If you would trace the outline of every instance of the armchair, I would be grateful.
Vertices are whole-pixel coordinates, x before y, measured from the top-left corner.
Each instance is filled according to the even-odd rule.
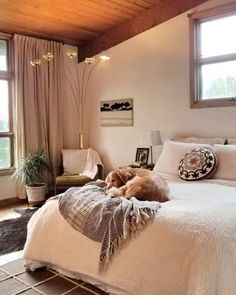
[[[91,181],[98,179],[103,179],[103,165],[97,152],[89,148],[90,149],[76,150],[62,150],[62,165],[60,166],[54,167],[54,173],[55,177],[54,186],[54,191],[55,195],[60,192],[60,193],[73,186],[82,186]]]

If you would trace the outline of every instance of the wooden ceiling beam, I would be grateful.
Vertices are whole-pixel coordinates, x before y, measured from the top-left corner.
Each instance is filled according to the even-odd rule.
[[[94,41],[88,42],[83,45],[79,46],[79,62],[83,61],[84,58],[93,56],[116,45],[145,31],[174,17],[190,9],[209,0],[157,0],[156,6],[129,20],[117,26],[96,38]]]

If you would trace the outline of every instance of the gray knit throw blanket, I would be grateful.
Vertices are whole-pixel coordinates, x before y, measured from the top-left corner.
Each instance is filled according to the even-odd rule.
[[[160,206],[159,202],[139,201],[133,197],[129,200],[122,197],[113,198],[105,193],[105,189],[94,184],[77,188],[73,187],[67,190],[59,199],[59,208],[60,212],[66,220],[72,227],[93,240],[101,243],[101,248],[98,266],[98,271],[101,272],[106,270],[112,257],[115,253],[125,242],[138,233],[149,223],[152,221]]]

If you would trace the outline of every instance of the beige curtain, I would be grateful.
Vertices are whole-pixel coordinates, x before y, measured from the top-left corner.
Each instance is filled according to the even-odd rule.
[[[24,156],[27,152],[39,149],[44,149],[51,162],[52,166],[59,164],[62,146],[61,109],[62,101],[65,97],[64,92],[64,77],[63,54],[63,44],[56,42],[43,40],[20,35],[15,35],[13,40],[14,44],[15,78],[14,105],[15,121],[15,140],[16,162]],[[43,54],[50,52],[54,54],[54,59],[49,62],[43,59]],[[43,60],[41,66],[32,67],[30,61],[39,58]]]

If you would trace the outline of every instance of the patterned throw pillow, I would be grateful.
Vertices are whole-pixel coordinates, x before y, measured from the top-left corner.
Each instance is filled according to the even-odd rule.
[[[217,160],[215,155],[211,150],[204,148],[196,148],[198,149],[194,149],[186,154],[181,160],[178,169],[178,175],[183,179],[189,181],[194,180],[198,180],[212,177],[216,171],[217,165]]]

